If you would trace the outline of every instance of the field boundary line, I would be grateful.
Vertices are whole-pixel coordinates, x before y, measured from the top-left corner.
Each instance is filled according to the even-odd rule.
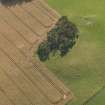
[[[57,89],[61,94],[64,94],[63,90],[62,92],[59,90],[58,90],[58,86],[54,86],[54,85],[55,85],[53,81],[50,81],[50,79],[48,78],[49,77],[44,74],[46,73],[43,73],[41,69],[36,65],[32,62],[32,60],[29,61],[33,64],[33,65],[35,69],[36,70],[40,72],[39,73],[43,74],[41,75],[45,77],[47,81],[49,81],[50,84],[53,84],[51,85],[55,87],[55,89]],[[26,56],[25,53],[21,50],[18,48],[17,47],[14,43],[15,42],[10,41],[9,39],[5,37],[5,35],[1,33],[1,34],[5,39],[9,41],[9,43],[11,43],[22,55],[26,58],[27,58],[27,54]],[[40,70],[41,71],[39,71],[39,70]]]
[[[45,9],[42,7],[41,9],[41,5],[39,8],[40,3],[37,1],[33,2],[32,0],[31,4],[35,6],[35,7],[43,10],[43,9]],[[49,12],[45,10],[47,9],[44,10],[45,11],[44,14],[45,14],[53,21],[55,21],[54,17],[50,16],[52,15],[48,13]],[[39,5],[35,5],[35,2],[39,3]]]
[[[87,100],[82,104],[85,105],[86,105],[93,99],[102,92],[105,88],[105,86],[102,87],[102,88],[95,93]]]
[[[60,15],[60,13],[59,15],[57,11],[56,13],[56,10],[55,10],[49,6],[45,0],[37,0],[44,8],[45,9],[47,10],[45,11],[51,12],[52,10],[52,14],[56,19],[57,16],[59,19]],[[36,0],[34,0],[34,1],[35,1]],[[56,17],[55,17],[55,16],[56,16]]]
[[[54,82],[51,81],[50,82],[48,76],[46,77],[45,73],[42,72],[42,70],[41,71],[39,67],[37,67],[37,65],[34,64],[33,63],[31,60],[30,61],[33,64],[34,70],[37,70],[45,78],[46,81],[48,81],[51,86],[53,86],[60,94],[64,95],[64,93],[61,90],[60,91],[58,86],[55,86]],[[43,90],[37,84],[32,81],[32,79],[27,75],[28,74],[23,71],[22,69],[24,68],[20,67],[17,63],[15,64],[18,65],[19,70],[22,70],[22,72],[24,72],[24,75],[26,75],[26,77],[28,77],[29,80],[31,80],[31,82],[33,82],[33,84],[35,84],[37,87],[45,97],[46,96],[47,98],[50,100],[51,103],[54,103],[49,99],[48,96],[45,94],[45,92],[43,92]],[[16,47],[16,45],[12,41],[10,41],[2,35],[7,41],[9,41],[9,43],[11,43],[13,46],[16,47],[17,50],[22,54],[22,56],[24,56],[26,58],[28,57],[24,54],[24,52],[19,49],[19,48]],[[5,52],[5,54],[7,54],[10,58],[9,59],[11,58],[11,59],[14,59],[9,56],[1,47],[0,49],[2,49]],[[13,62],[16,62],[13,60]],[[57,101],[56,103],[58,103]],[[21,69],[20,68],[21,68]],[[30,79],[29,78],[30,78]],[[61,100],[60,100],[61,101]]]
[[[37,83],[34,83],[32,79],[24,72],[23,68],[18,65],[14,60],[14,59],[9,56],[1,47],[0,50],[14,63],[12,64],[15,64],[17,68],[21,71],[22,71],[22,73],[30,80],[28,81],[32,81],[30,82],[35,86],[37,86],[37,88],[40,92],[43,96],[44,95],[49,102],[53,103],[49,98],[49,97],[44,94],[42,90],[43,89],[38,88],[40,87],[35,84]]]

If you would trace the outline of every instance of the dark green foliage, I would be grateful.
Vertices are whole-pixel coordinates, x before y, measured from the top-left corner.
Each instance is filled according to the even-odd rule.
[[[44,60],[48,59],[50,51],[50,47],[48,43],[49,42],[44,41],[46,42],[43,42],[39,45],[37,53],[38,53],[40,60],[44,61]]]
[[[76,24],[74,24],[68,20],[66,16],[64,16],[60,18],[58,22],[57,22],[55,26],[52,30],[48,32],[47,39],[47,41],[43,42],[39,45],[38,52],[37,52],[39,56],[40,60],[47,60],[45,59],[49,58],[49,56],[50,52],[54,52],[59,51],[61,56],[64,56],[69,50],[70,49],[71,49],[76,42],[76,40],[78,37],[78,30],[76,26],[74,25]]]
[[[28,2],[32,0],[0,0],[1,3],[6,6],[12,6],[18,4],[22,4],[24,2]]]

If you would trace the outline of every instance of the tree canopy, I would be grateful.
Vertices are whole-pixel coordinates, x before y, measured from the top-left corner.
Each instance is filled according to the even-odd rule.
[[[6,6],[10,6],[18,4],[22,4],[24,2],[28,2],[32,0],[0,0],[1,3]]]
[[[78,30],[75,24],[69,21],[67,17],[66,16],[62,16],[58,21],[54,27],[48,32],[47,36],[47,40],[42,42],[39,46],[37,51],[38,57],[39,55],[40,60],[44,61],[49,58],[49,55],[50,53],[59,51],[61,56],[62,56],[66,55],[76,42],[76,41],[78,38]]]

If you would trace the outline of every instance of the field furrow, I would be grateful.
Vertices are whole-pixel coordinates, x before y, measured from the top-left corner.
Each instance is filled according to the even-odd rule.
[[[34,4],[35,4],[36,1],[40,4],[38,5],[44,9],[42,10],[45,10],[52,16],[56,19],[57,19],[61,16],[53,9],[46,3],[45,2],[44,0],[37,0],[33,0]]]
[[[14,103],[9,99],[5,93],[1,88],[0,86],[0,97],[1,101],[0,99],[0,105],[14,105]]]
[[[0,69],[0,79],[1,77],[0,82],[0,86],[6,94],[8,97],[9,98],[13,101],[14,104],[21,105],[29,105],[31,104],[30,100],[29,102],[26,96],[24,96],[24,95],[19,89],[19,88],[15,86],[11,80],[7,77],[7,74],[6,76],[2,69]]]
[[[43,66],[43,71],[40,66],[41,65],[42,65],[39,61],[39,64],[38,61],[36,62],[35,63],[36,68],[39,68],[40,73],[47,79],[45,80],[48,80],[60,93],[64,95],[68,95],[72,92],[69,91],[71,90],[67,88],[58,78],[45,67]]]
[[[44,78],[40,73],[39,71],[35,69],[32,63],[28,62],[27,61],[24,55],[21,55],[23,54],[18,51],[20,50],[18,50],[4,38],[1,36],[0,37],[1,42],[0,46],[7,54],[8,52],[8,54],[16,63],[21,69],[22,67],[22,71],[23,69],[25,73],[32,82],[33,80],[33,84],[34,82],[40,90],[41,90],[43,94],[46,94],[46,98],[47,97],[51,100],[53,101],[51,102],[55,102],[57,101],[62,99],[60,98],[62,98],[60,93]],[[8,48],[4,48],[7,46],[4,44],[8,44],[9,47]]]
[[[50,13],[45,9],[44,9],[43,5],[40,5],[42,4],[38,1],[36,0],[31,2],[31,7],[34,6],[38,9],[44,12],[42,13],[45,14],[48,18],[49,16],[49,18],[52,22],[58,19],[56,17],[55,19],[51,13]]]
[[[1,51],[0,52],[0,58],[1,56],[0,63],[0,67],[3,68],[3,72],[7,75],[8,75],[9,78],[13,81],[14,81],[14,85],[18,86],[25,95],[26,96],[30,99],[33,104],[47,105],[51,105],[51,103],[43,97],[43,96],[33,84],[24,74],[25,73],[21,71],[8,57]]]
[[[26,9],[24,10],[30,11],[28,12],[32,14],[32,17],[33,15],[35,19],[36,17],[37,21],[39,21],[43,24],[44,24],[45,27],[48,28],[52,26],[52,20],[48,17],[50,16],[46,16],[48,15],[44,14],[42,10],[37,8],[36,6],[32,5],[32,2],[28,3],[24,5],[21,6],[24,8]]]
[[[3,20],[4,18],[6,22],[7,21],[9,25],[10,25],[20,32],[26,39],[30,41],[30,43],[33,43],[38,39],[37,36],[36,32],[31,29],[25,24],[18,19],[15,15],[10,12],[10,10],[2,6],[0,8],[0,16]]]
[[[16,8],[12,7],[10,9],[12,12],[14,14],[22,21],[26,24],[27,24],[28,28],[29,27],[36,32],[36,34],[40,36],[45,34],[47,29],[43,26],[41,25],[43,24],[41,24],[34,18],[22,8],[19,6],[14,7]]]
[[[14,44],[18,47],[16,48],[24,49],[24,47],[29,47],[30,45],[25,38],[22,37],[22,35],[18,33],[9,26],[6,22],[1,19],[0,20],[0,33],[2,33],[7,39],[8,37],[8,41],[9,40],[14,43],[16,43]],[[5,29],[7,30],[9,31],[5,31]]]
[[[12,6],[5,6],[2,4],[0,4],[0,105],[61,105],[62,102],[66,101],[65,97],[69,97],[71,94],[68,88],[66,88],[64,84],[59,80],[51,73],[46,68],[43,64],[35,59],[35,61],[33,61],[32,53],[34,53],[33,50],[35,46],[35,52],[38,45],[39,43],[46,38],[47,34],[47,33],[54,25],[59,18],[60,17],[58,13],[54,10],[48,6],[48,4],[42,0],[33,0],[33,1],[25,3]]]

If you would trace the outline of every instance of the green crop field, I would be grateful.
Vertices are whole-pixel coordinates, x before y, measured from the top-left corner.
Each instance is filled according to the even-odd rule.
[[[87,104],[85,105],[105,105],[105,101],[104,103],[105,99],[105,88],[101,90],[100,90],[98,94],[95,95],[97,96],[92,97],[92,100],[87,101]]]
[[[49,5],[53,7],[55,9],[62,15],[67,15],[69,19],[75,23],[79,29],[80,33],[79,39],[74,47],[70,52],[69,54],[62,58],[61,57],[57,55],[52,57],[50,57],[50,59],[45,62],[49,69],[53,72],[70,88],[73,93],[74,96],[72,101],[67,104],[68,105],[105,105],[105,98],[104,100],[105,94],[105,89],[98,93],[102,88],[105,84],[105,10],[104,8],[105,0],[48,0]],[[88,104],[87,100],[89,100]]]

